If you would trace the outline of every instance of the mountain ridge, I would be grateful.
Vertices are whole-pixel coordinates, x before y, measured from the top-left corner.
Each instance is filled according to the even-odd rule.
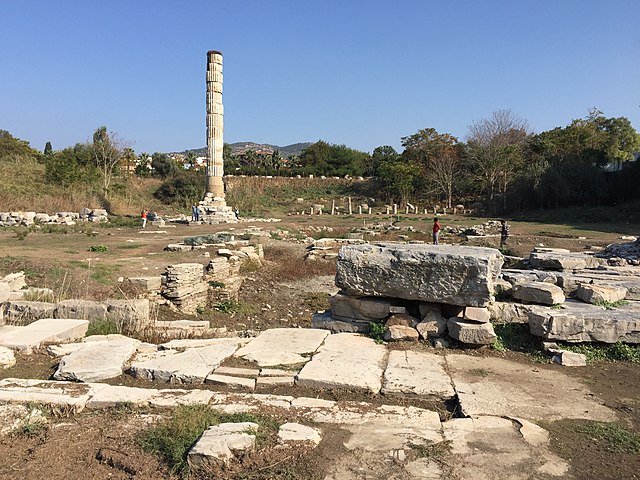
[[[227,145],[231,147],[233,154],[241,154],[249,150],[257,151],[264,150],[269,151],[278,150],[280,154],[283,158],[289,158],[292,156],[298,156],[306,148],[312,144],[312,142],[301,142],[283,146],[279,146],[271,144],[251,142],[250,140],[245,142],[235,142]],[[198,156],[206,156],[206,147],[200,147],[202,148],[188,149],[178,152],[171,152],[173,153],[185,155],[189,152],[192,152]]]

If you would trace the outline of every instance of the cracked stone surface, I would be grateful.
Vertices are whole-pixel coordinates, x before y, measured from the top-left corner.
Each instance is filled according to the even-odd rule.
[[[238,350],[235,355],[256,363],[262,367],[303,363],[308,361],[308,357],[302,355],[311,354],[315,352],[329,334],[327,330],[288,328],[277,328],[264,331],[260,335]]]
[[[430,396],[442,399],[449,399],[455,395],[451,379],[444,369],[445,361],[444,356],[424,352],[406,351],[395,350],[390,352],[387,366],[384,375],[384,383],[382,389],[382,394],[409,394],[421,396]]]

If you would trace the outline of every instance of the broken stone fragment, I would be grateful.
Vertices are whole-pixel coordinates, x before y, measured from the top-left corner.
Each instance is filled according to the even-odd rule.
[[[458,317],[453,317],[448,320],[447,328],[450,336],[455,339],[466,344],[479,345],[488,345],[493,343],[497,338],[491,323],[478,323],[462,319]]]
[[[463,319],[474,321],[480,323],[486,323],[490,321],[490,313],[488,308],[484,307],[466,307],[465,309]]]
[[[526,282],[524,283],[514,285],[513,290],[513,298],[525,302],[546,305],[554,305],[563,303],[565,300],[565,296],[561,288],[555,285],[543,282]]]
[[[384,338],[385,341],[417,341],[419,337],[418,331],[414,328],[402,325],[391,325],[385,333]]]
[[[405,313],[397,313],[399,314],[394,314],[389,317],[384,325],[388,327],[395,326],[404,326],[414,328],[418,324],[418,320],[410,315]]]
[[[234,456],[253,449],[255,445],[255,435],[248,433],[258,429],[258,424],[251,422],[244,422],[240,423],[222,423],[207,429],[188,453],[188,462],[190,467],[195,470],[202,470],[222,464],[228,464]]]
[[[586,366],[586,356],[583,354],[576,353],[564,350],[562,350],[554,356],[552,360],[556,363],[565,366]]]
[[[279,443],[302,442],[309,442],[315,445],[319,444],[321,440],[321,436],[319,430],[308,426],[296,423],[287,423],[280,426],[278,433],[278,439]]]

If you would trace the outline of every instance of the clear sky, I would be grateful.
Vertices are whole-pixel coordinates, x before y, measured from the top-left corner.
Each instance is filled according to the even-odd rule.
[[[205,146],[205,82],[206,52],[212,48],[224,53],[225,142],[251,141],[281,145],[321,139],[366,151],[385,144],[400,149],[400,138],[429,127],[464,138],[470,123],[504,107],[527,119],[536,132],[567,124],[596,106],[608,116],[626,116],[640,129],[640,0],[505,0],[501,1],[411,0],[175,0],[0,0],[0,126],[41,150],[49,139],[56,150],[88,139],[100,124],[130,140],[137,152],[174,151]]]

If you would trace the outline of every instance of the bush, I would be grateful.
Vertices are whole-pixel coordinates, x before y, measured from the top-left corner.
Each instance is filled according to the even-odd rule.
[[[108,251],[108,247],[104,245],[94,245],[89,247],[88,251],[95,252],[103,253]]]
[[[187,208],[191,205],[200,201],[204,194],[205,177],[203,172],[188,171],[184,171],[176,174],[161,184],[154,194],[154,197],[165,203]]]

